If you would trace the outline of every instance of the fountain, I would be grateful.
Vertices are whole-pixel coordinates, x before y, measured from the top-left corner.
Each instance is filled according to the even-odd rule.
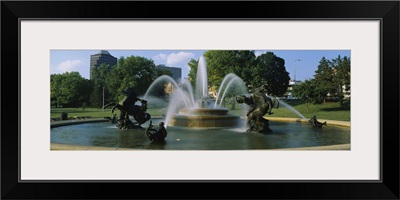
[[[148,121],[143,121],[142,126],[147,129],[136,129],[120,130],[114,125],[108,122],[98,123],[87,123],[51,128],[51,149],[75,149],[79,148],[92,150],[98,147],[112,149],[126,148],[135,149],[178,150],[237,150],[260,149],[302,148],[323,149],[350,149],[350,125],[340,126],[332,125],[316,128],[306,123],[308,122],[317,127],[327,124],[318,122],[315,117],[310,121],[295,109],[283,101],[270,96],[265,96],[269,99],[276,101],[298,115],[302,119],[285,119],[281,121],[270,121],[259,126],[250,127],[251,132],[266,132],[270,125],[274,131],[269,134],[261,134],[245,133],[247,114],[251,113],[252,103],[241,104],[243,115],[236,115],[229,113],[233,111],[224,107],[224,100],[228,97],[234,99],[233,102],[253,96],[255,94],[248,94],[243,80],[234,74],[227,74],[222,81],[214,101],[208,96],[208,78],[206,64],[203,56],[199,60],[196,83],[194,88],[187,79],[178,83],[169,76],[160,76],[151,84],[142,99],[147,100],[150,108],[160,107],[165,111],[162,117],[153,117]],[[152,97],[152,92],[162,83],[169,83],[173,86],[168,102],[162,99]],[[264,121],[260,118],[265,116],[253,112],[255,118],[247,122],[256,124]],[[145,135],[152,139],[162,141],[158,143],[150,142]],[[263,113],[270,113],[269,109],[261,111]]]
[[[161,82],[166,81],[171,82],[174,87],[174,90],[170,98],[170,102],[168,107],[165,121],[166,126],[190,127],[197,128],[234,128],[242,125],[240,116],[236,115],[230,114],[228,109],[221,107],[221,104],[229,90],[235,88],[237,93],[240,94],[247,93],[247,90],[241,78],[232,73],[225,76],[220,87],[216,101],[213,103],[208,94],[208,79],[206,63],[203,56],[199,59],[195,90],[193,90],[192,86],[187,80],[183,81],[182,88],[171,78],[167,76],[162,76],[156,79],[145,94],[143,98],[146,99],[149,93],[150,93],[154,86]],[[217,104],[220,97],[221,99],[219,106]]]

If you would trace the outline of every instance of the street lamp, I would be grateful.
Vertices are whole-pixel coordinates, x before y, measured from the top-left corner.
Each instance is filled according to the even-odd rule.
[[[297,59],[293,62],[295,62],[294,69],[294,82],[296,82],[296,62],[298,61],[302,61],[299,59]]]
[[[104,107],[105,103],[104,105],[105,101],[105,97],[104,99],[105,95],[105,90],[104,86],[100,85],[97,85],[102,87],[103,99],[102,97],[103,103],[102,111],[104,111]]]

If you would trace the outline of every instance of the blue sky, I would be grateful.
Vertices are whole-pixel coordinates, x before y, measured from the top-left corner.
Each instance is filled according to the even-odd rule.
[[[256,56],[266,52],[272,52],[279,57],[284,58],[286,70],[289,72],[289,76],[293,79],[295,74],[297,80],[303,81],[312,78],[322,57],[324,57],[330,60],[337,57],[339,55],[342,57],[346,56],[350,57],[351,50],[256,50],[255,52]],[[167,66],[178,67],[182,68],[182,77],[186,77],[190,69],[187,64],[192,58],[197,60],[206,51],[202,50],[121,50],[108,50],[110,54],[117,58],[132,56],[142,56],[153,60],[157,64],[164,64]],[[78,71],[82,77],[89,79],[90,69],[90,56],[99,52],[101,50],[52,50],[50,53],[50,74],[59,74],[68,71]]]

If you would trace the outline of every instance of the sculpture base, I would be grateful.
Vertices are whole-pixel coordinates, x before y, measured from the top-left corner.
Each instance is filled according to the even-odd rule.
[[[181,109],[178,114],[172,116],[169,123],[169,126],[187,127],[210,128],[231,128],[238,127],[241,123],[240,117],[235,115],[228,114],[229,109],[216,109],[201,108],[197,109]]]
[[[122,120],[118,120],[117,123],[116,127],[120,129],[126,130],[129,129],[143,129],[143,127],[137,124],[139,123],[135,122],[135,123],[128,119],[124,119]]]
[[[269,120],[266,119],[262,117],[261,117],[254,121],[250,121],[248,124],[249,130],[248,128],[247,132],[262,133],[264,134],[272,132],[272,131],[269,127]]]

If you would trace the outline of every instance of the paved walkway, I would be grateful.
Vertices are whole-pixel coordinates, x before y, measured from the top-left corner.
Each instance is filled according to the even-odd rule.
[[[123,151],[130,150],[136,150],[134,151],[141,150],[151,150],[149,149],[145,149],[127,148],[111,147],[91,146],[77,145],[63,144],[55,143],[51,143],[50,149],[53,150],[125,150]],[[351,150],[351,145],[349,144],[343,144],[339,145],[332,145],[326,146],[308,147],[292,148],[272,149],[263,149],[266,150],[280,150],[284,151],[299,150]]]
[[[50,149],[53,150],[136,150],[147,150],[145,149],[133,149],[129,148],[111,147],[91,146],[77,145],[63,144],[55,143],[51,143]]]

